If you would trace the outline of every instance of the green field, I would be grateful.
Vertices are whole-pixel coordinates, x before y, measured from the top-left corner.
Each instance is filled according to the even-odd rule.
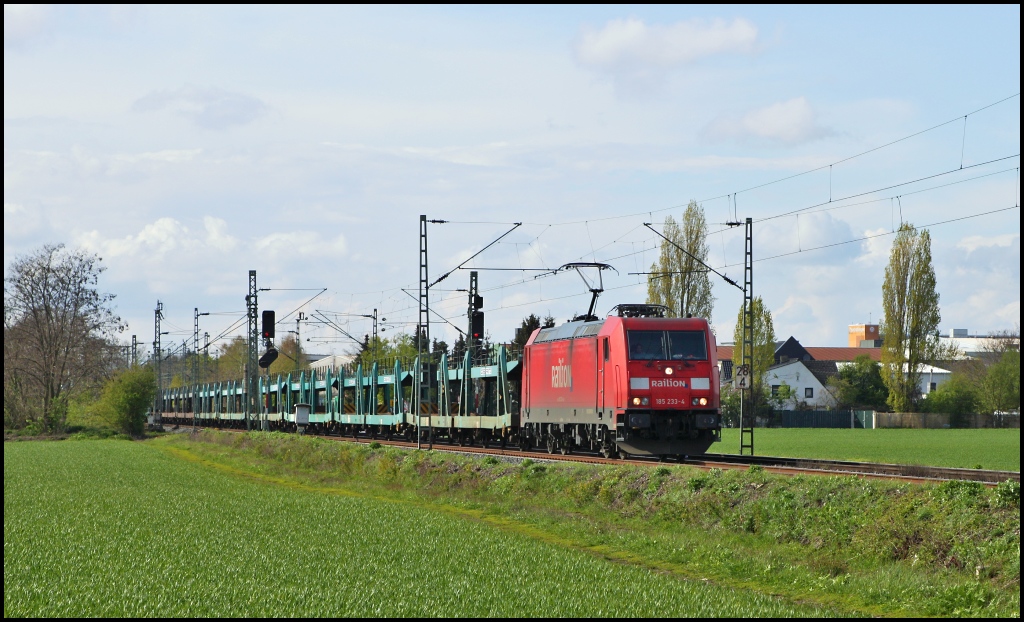
[[[967,468],[981,467],[986,469],[1020,471],[1020,429],[811,429],[807,428],[769,429],[757,428],[755,432],[755,451],[757,455],[859,461]],[[714,444],[709,451],[716,453],[737,453],[739,443],[739,429],[724,429],[722,442]]]
[[[332,489],[317,488],[259,476],[259,457],[249,457],[253,477],[179,457],[151,443],[111,441],[5,443],[4,458],[4,616],[754,616],[798,616],[822,614],[822,608],[677,577],[549,543],[459,515]]]

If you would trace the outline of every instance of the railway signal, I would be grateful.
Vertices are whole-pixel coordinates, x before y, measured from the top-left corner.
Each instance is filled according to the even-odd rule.
[[[273,339],[275,336],[276,315],[274,310],[264,310],[262,313],[262,327],[261,334],[264,339]]]

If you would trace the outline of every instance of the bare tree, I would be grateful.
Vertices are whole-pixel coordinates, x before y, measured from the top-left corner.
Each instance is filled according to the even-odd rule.
[[[707,240],[707,224],[703,209],[695,201],[691,201],[684,212],[681,226],[670,216],[666,218],[663,235],[688,252],[684,252],[666,240],[662,244],[658,262],[652,265],[648,277],[648,303],[665,305],[671,309],[672,315],[682,317],[689,315],[710,319],[714,304],[711,281],[707,269],[700,262],[707,262],[709,251]]]
[[[112,342],[115,334],[124,330],[120,319],[110,308],[114,295],[97,291],[98,279],[103,270],[98,256],[79,250],[69,251],[62,244],[45,246],[32,254],[16,258],[5,277],[4,311],[5,425],[20,424],[36,419],[46,430],[61,430],[65,425],[69,397],[94,386],[113,370],[117,355]],[[7,400],[9,395],[21,413],[9,412]]]
[[[914,407],[918,397],[922,363],[933,361],[938,354],[939,344],[936,330],[941,319],[935,273],[932,264],[930,235],[927,229],[919,231],[908,223],[903,223],[894,240],[882,290],[884,315],[882,356],[883,378],[889,391],[888,404],[895,412],[906,412]]]

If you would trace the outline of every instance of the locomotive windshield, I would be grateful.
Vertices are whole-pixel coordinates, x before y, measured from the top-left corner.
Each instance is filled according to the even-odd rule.
[[[673,360],[707,360],[706,338],[705,333],[701,331],[667,331],[670,358]]]
[[[707,360],[706,336],[702,331],[653,331],[629,330],[628,335],[630,360]]]

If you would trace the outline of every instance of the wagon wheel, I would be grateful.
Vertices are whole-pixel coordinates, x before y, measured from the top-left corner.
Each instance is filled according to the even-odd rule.
[[[566,441],[561,445],[560,450],[562,455],[568,455],[572,453],[572,446],[570,441]]]

